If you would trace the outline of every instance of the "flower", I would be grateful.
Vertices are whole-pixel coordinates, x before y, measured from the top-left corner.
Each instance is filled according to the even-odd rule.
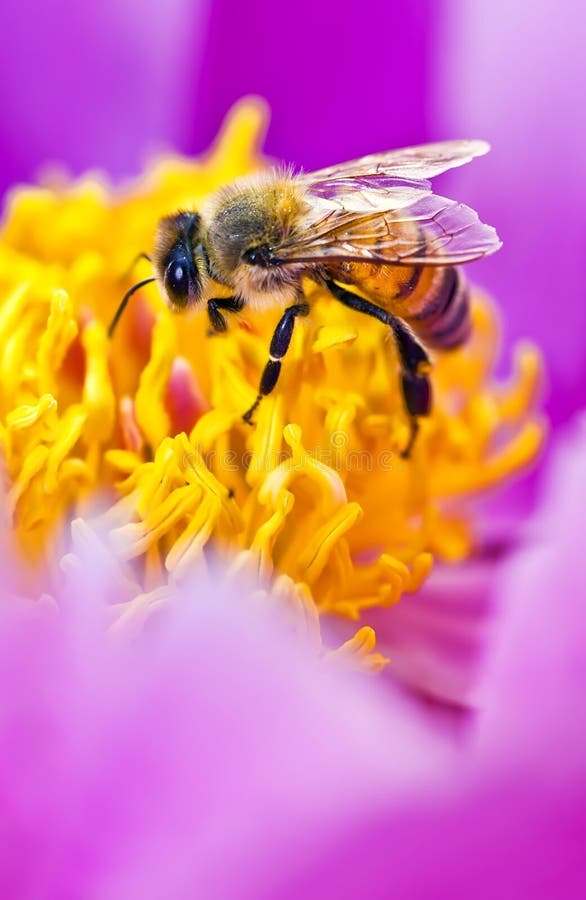
[[[497,384],[492,376],[498,331],[494,307],[478,294],[473,302],[473,337],[462,350],[438,356],[433,373],[435,396],[433,415],[424,422],[411,459],[399,456],[408,436],[408,423],[398,388],[395,349],[381,325],[343,308],[316,286],[307,285],[312,317],[298,326],[277,392],[263,401],[253,430],[241,418],[254,399],[275,318],[270,314],[250,314],[226,335],[207,338],[205,317],[173,317],[152,285],[134,297],[111,343],[105,329],[118,303],[129,264],[139,250],[149,249],[158,217],[176,208],[197,208],[203,196],[226,181],[266,164],[256,150],[265,108],[251,100],[234,108],[213,150],[201,160],[167,159],[155,164],[133,190],[115,193],[89,177],[66,187],[21,190],[12,195],[0,243],[0,275],[5,299],[0,309],[1,433],[7,473],[8,509],[19,546],[29,559],[52,566],[64,550],[69,519],[81,517],[73,536],[82,542],[89,527],[104,535],[119,560],[130,603],[186,579],[196,564],[223,553],[230,576],[241,571],[267,580],[276,577],[284,593],[318,628],[315,611],[356,619],[417,590],[431,570],[433,556],[448,561],[464,560],[474,549],[474,534],[466,510],[466,500],[528,466],[541,446],[545,426],[535,407],[541,366],[535,349],[520,346],[509,384]],[[372,654],[373,632],[366,627],[349,644],[377,669],[384,660]],[[97,491],[103,496],[100,514],[94,509]]]

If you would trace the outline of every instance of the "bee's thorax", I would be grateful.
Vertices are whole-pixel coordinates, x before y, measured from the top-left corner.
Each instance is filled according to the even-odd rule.
[[[304,211],[303,194],[290,177],[271,172],[240,181],[227,187],[211,198],[201,211],[205,226],[204,242],[209,258],[212,277],[229,286],[251,306],[264,306],[291,302],[298,294],[301,267],[283,267],[271,264],[271,249],[280,245],[302,224]]]

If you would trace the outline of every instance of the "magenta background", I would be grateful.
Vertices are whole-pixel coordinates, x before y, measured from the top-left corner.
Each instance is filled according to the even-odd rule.
[[[265,148],[269,154],[310,168],[373,151],[421,141],[454,137],[485,137],[494,145],[492,155],[440,181],[438,187],[472,203],[503,236],[504,248],[496,257],[468,269],[472,278],[495,293],[504,311],[506,347],[524,336],[536,341],[545,353],[550,380],[548,407],[555,424],[564,421],[583,405],[586,386],[585,330],[586,326],[586,191],[583,168],[586,116],[582,93],[586,80],[586,14],[580,0],[467,2],[463,0],[375,0],[369,4],[300,1],[292,5],[256,0],[244,4],[231,0],[159,0],[146,7],[137,0],[93,2],[75,5],[65,0],[25,0],[1,5],[0,28],[5,38],[0,67],[3,88],[0,103],[0,191],[21,180],[31,180],[46,162],[63,162],[74,174],[97,166],[117,178],[137,173],[148,156],[166,146],[193,153],[208,146],[231,102],[250,92],[266,96],[274,113]]]

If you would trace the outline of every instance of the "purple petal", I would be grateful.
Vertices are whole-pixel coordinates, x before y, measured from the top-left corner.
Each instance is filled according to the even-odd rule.
[[[562,5],[513,3],[497,0],[488,4],[453,2],[446,5],[445,40],[436,73],[438,84],[435,130],[438,136],[452,135],[483,136],[493,145],[490,155],[469,169],[450,175],[446,192],[469,203],[497,228],[505,246],[494,258],[470,269],[470,276],[494,292],[505,313],[506,340],[533,339],[544,352],[551,382],[550,410],[554,421],[562,421],[583,405],[586,385],[584,285],[586,281],[586,183],[583,176],[586,117],[578,86],[586,83],[586,57],[584,53],[586,14],[581,0],[570,0]]]
[[[267,142],[267,152],[280,159],[301,164],[309,170],[374,152],[425,141],[429,73],[434,51],[432,37],[440,22],[438,6],[429,0],[414,4],[401,0],[390,3],[380,0],[363,10],[356,8],[342,12],[337,0],[319,3],[301,0],[293,8],[266,0],[258,0],[251,6],[231,0],[218,0],[212,7],[201,78],[197,85],[195,130],[199,147],[208,147],[228,106],[248,92],[266,97],[274,114]]]
[[[198,53],[200,10],[184,0],[153,4],[147,8],[136,0],[121,4],[111,0],[95,3],[74,4],[61,0],[44,5],[28,0],[0,6],[0,31],[5,37],[2,55],[1,147],[0,192],[15,181],[34,180],[40,167],[50,163],[68,166],[75,174],[96,166],[114,176],[135,174],[148,154],[170,146],[186,150],[190,126],[190,81],[184,74]]]
[[[103,559],[95,572],[87,559],[82,568],[70,568],[70,587],[61,591],[61,614],[23,617],[5,597],[0,607],[0,793],[2,808],[0,823],[0,895],[8,897],[258,897],[266,885],[279,882],[310,860],[358,815],[378,806],[380,785],[393,783],[400,795],[434,769],[444,746],[399,696],[380,695],[375,680],[365,676],[358,680],[309,656],[283,631],[283,623],[240,588],[237,593],[202,576],[178,594],[173,611],[163,612],[147,631],[130,642],[104,632],[104,612],[99,596],[116,600]]]
[[[483,739],[501,749],[515,741],[519,756],[525,757],[528,764],[539,765],[546,758],[555,759],[561,776],[567,780],[578,774],[586,786],[586,707],[583,700],[583,687],[586,682],[586,568],[584,556],[584,511],[586,504],[586,419],[582,418],[558,446],[549,475],[544,506],[533,529],[534,544],[520,553],[506,572],[500,592],[503,619],[502,632],[485,684],[487,712]]]

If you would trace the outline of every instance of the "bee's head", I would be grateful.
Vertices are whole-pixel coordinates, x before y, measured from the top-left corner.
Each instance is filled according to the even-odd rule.
[[[194,305],[202,298],[209,275],[207,257],[200,241],[200,231],[201,221],[198,213],[188,212],[180,212],[161,219],[157,229],[153,262],[156,278],[165,297],[172,308],[179,310]]]

